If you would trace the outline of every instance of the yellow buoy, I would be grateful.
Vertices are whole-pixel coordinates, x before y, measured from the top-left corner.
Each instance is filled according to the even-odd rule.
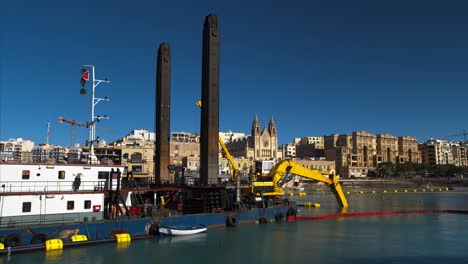
[[[372,193],[375,194],[377,192],[373,190]]]
[[[415,190],[414,188],[413,192],[417,192],[416,188]]]
[[[447,187],[444,189],[447,191],[450,189]]]
[[[71,238],[72,242],[79,242],[86,241],[88,240],[86,236],[87,235],[73,235]]]
[[[129,234],[127,233],[124,233],[120,234],[115,234],[116,240],[117,238],[117,243],[129,243],[131,240],[131,238]]]
[[[0,243],[0,250],[4,250],[5,248],[4,244],[2,243]]]
[[[60,239],[49,239],[44,242],[46,251],[52,250],[63,249],[63,241]]]
[[[349,195],[351,193],[348,191],[345,193]]]
[[[358,193],[362,194],[365,192],[361,191]]]
[[[288,195],[293,196],[294,196],[294,193],[291,193]]]
[[[383,193],[387,193],[387,190],[384,190]]]
[[[399,190],[394,190],[395,193],[399,192],[397,191]]]
[[[404,190],[405,193],[409,191],[405,190]]]

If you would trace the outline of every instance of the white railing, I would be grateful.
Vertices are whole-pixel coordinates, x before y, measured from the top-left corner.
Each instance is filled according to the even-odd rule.
[[[0,217],[0,227],[5,227],[12,228],[22,226],[27,226],[41,224],[63,223],[67,223],[77,221],[82,221],[81,213],[67,213],[65,214],[54,214],[44,215],[24,216],[20,216]]]
[[[41,181],[11,181],[7,182],[0,182],[0,194],[7,193],[30,193],[47,192],[51,192],[88,191],[95,191],[104,190],[105,181],[81,181],[78,186],[74,181],[49,181],[45,182]],[[115,186],[112,187],[115,189]]]

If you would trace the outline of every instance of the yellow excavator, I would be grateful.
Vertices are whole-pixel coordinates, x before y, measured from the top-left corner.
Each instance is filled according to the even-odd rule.
[[[231,166],[230,170],[231,180],[234,182],[236,182],[238,178],[239,174],[239,170],[237,165],[234,160],[230,154],[230,153],[221,137],[221,136],[218,135],[218,140],[220,145],[224,152],[226,158],[229,162]],[[202,107],[202,102],[197,100],[196,105],[197,106],[200,108]]]
[[[284,195],[284,191],[281,187],[282,183],[290,179],[291,175],[295,175],[325,183],[331,188],[340,206],[345,208],[348,207],[348,203],[337,177],[337,176],[332,173],[309,169],[291,160],[284,160],[274,165],[274,161],[256,161],[255,168],[255,174],[253,178],[252,189],[251,191],[254,196],[264,198],[266,199],[279,197]]]

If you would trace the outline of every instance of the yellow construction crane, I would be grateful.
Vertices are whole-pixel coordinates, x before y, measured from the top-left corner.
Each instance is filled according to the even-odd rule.
[[[443,139],[458,138],[463,136],[463,142],[465,143],[467,142],[466,137],[468,136],[468,132],[464,130],[463,131],[463,132],[447,136],[443,137]]]
[[[225,154],[226,159],[228,159],[228,160],[231,165],[232,169],[231,174],[231,178],[233,182],[236,182],[239,174],[239,170],[237,165],[234,160],[230,154],[230,153],[221,137],[221,136],[218,135],[218,140]],[[197,100],[196,105],[197,106],[200,108],[202,107],[202,102]]]
[[[80,123],[74,120],[67,119],[62,117],[59,117],[58,120],[60,124],[65,123],[67,123],[71,125],[71,147],[75,146],[74,145],[75,137],[75,126],[89,127],[87,123]]]

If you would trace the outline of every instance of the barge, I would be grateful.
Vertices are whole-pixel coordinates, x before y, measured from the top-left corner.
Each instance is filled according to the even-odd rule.
[[[129,188],[129,184],[120,177],[124,167],[111,165],[77,164],[46,164],[0,163],[0,182],[1,186],[0,201],[0,254],[8,254],[33,250],[48,250],[99,243],[118,242],[130,242],[131,240],[149,238],[158,235],[159,226],[205,225],[209,228],[214,228],[249,223],[272,221],[282,221],[290,213],[291,203],[270,204],[267,208],[260,208],[255,204],[243,207],[236,206],[235,197],[232,191],[224,187],[181,187],[169,186],[156,188],[151,186]],[[129,238],[120,239],[123,235]]]

